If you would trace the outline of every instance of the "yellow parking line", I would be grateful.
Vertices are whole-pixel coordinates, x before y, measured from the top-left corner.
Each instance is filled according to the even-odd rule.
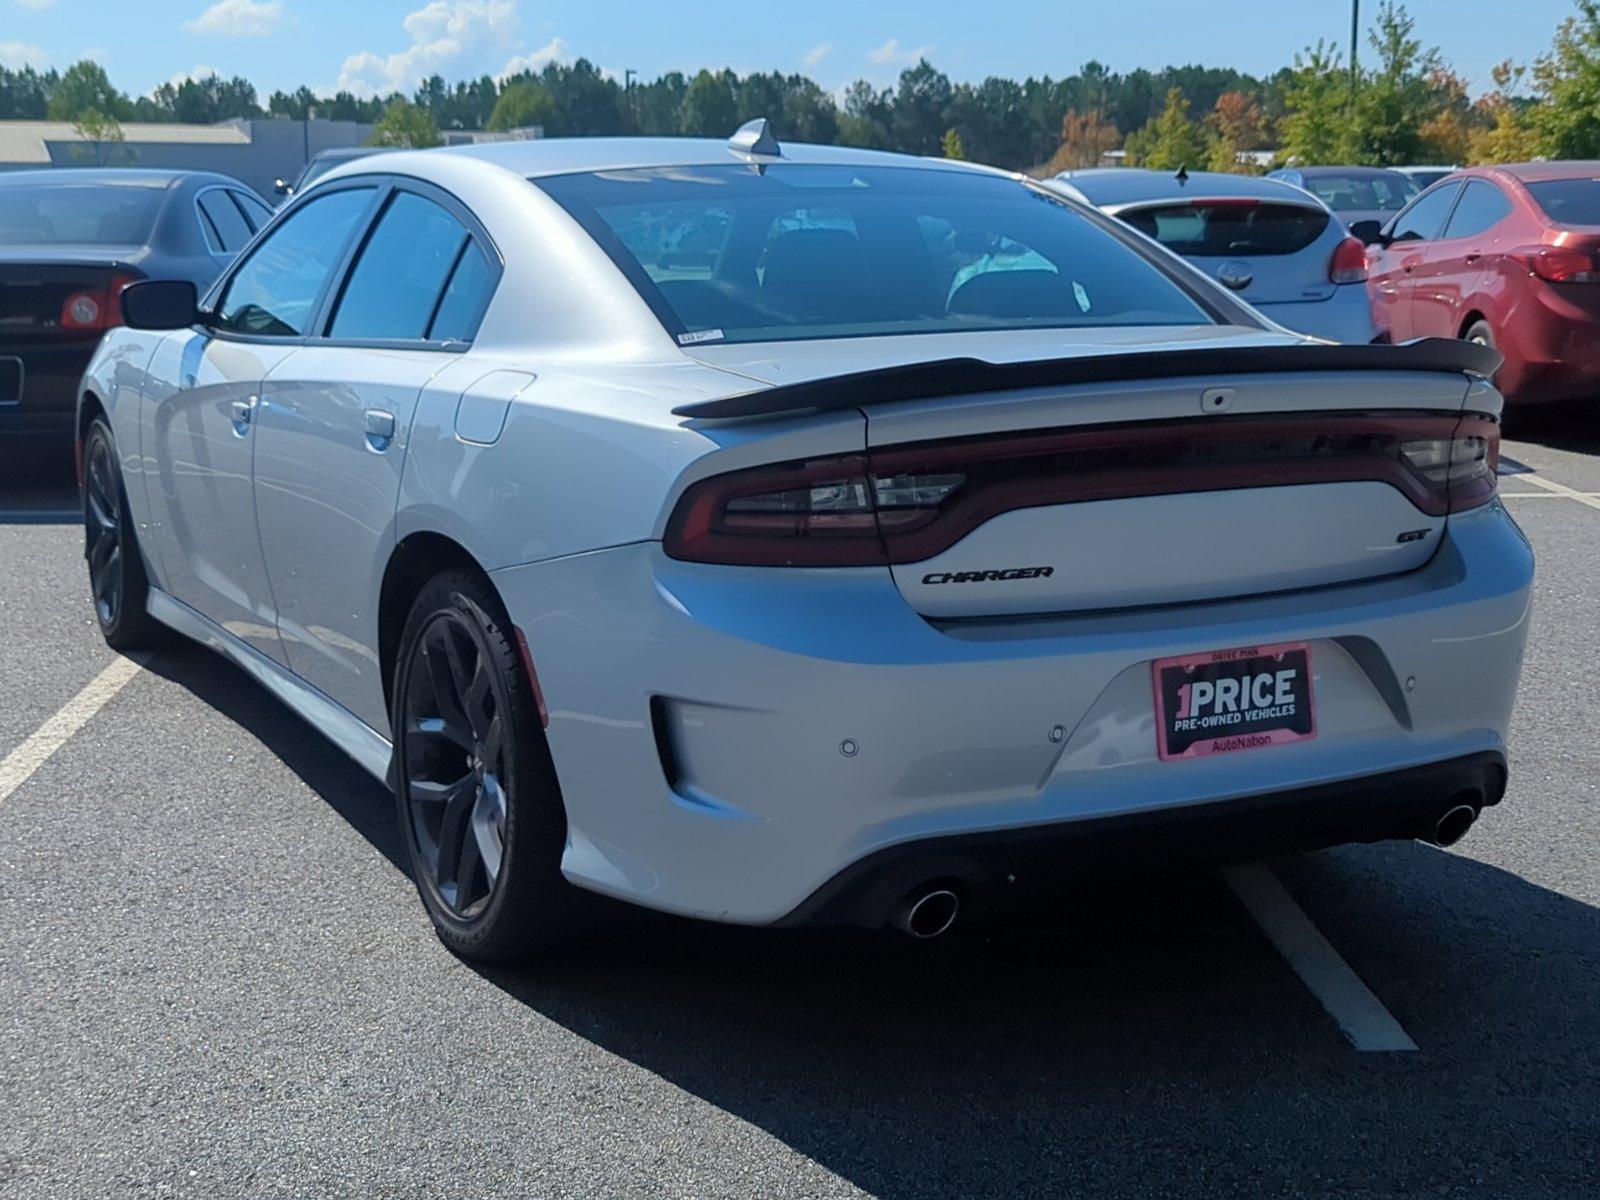
[[[140,664],[128,658],[118,657],[21,744],[0,760],[0,802],[4,801],[19,787],[86,723],[141,670]]]

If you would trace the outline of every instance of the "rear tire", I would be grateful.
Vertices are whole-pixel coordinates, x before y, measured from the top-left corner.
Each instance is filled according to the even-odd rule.
[[[147,612],[149,584],[128,503],[112,431],[103,418],[93,419],[84,442],[81,498],[85,522],[85,552],[97,622],[107,645],[123,653],[154,645],[165,631]]]
[[[423,587],[406,620],[396,661],[391,704],[397,809],[414,881],[440,939],[456,955],[478,962],[517,962],[572,938],[580,929],[586,897],[561,876],[560,862],[566,839],[566,821],[559,788],[531,686],[514,643],[515,634],[498,597],[483,579],[459,569],[436,576]]]

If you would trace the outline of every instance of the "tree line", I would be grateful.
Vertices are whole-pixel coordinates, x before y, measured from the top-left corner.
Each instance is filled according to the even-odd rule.
[[[305,87],[261,98],[248,79],[212,76],[168,82],[136,98],[117,90],[100,64],[86,60],[61,71],[0,68],[0,118],[72,120],[92,140],[119,140],[120,121],[212,123],[232,118],[288,117],[371,122],[377,144],[437,145],[443,130],[507,130],[540,125],[547,136],[643,134],[725,136],[745,120],[765,115],[781,138],[968,158],[1015,170],[1047,172],[1099,164],[1110,151],[1123,150],[1130,165],[1262,171],[1271,162],[1395,164],[1517,161],[1537,157],[1600,157],[1600,0],[1575,0],[1575,12],[1557,28],[1550,49],[1530,65],[1505,62],[1494,69],[1491,88],[1476,97],[1435,47],[1424,44],[1402,2],[1385,0],[1366,35],[1367,50],[1354,70],[1335,45],[1319,40],[1269,77],[1198,65],[1121,73],[1093,60],[1069,76],[955,82],[925,59],[903,71],[891,89],[861,79],[834,95],[800,73],[669,72],[651,80],[619,80],[584,58],[502,78],[427,79],[412,94],[362,98],[345,91],[322,97]]]

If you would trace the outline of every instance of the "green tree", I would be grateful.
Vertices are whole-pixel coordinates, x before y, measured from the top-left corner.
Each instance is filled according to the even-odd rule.
[[[714,73],[703,69],[688,83],[681,109],[682,132],[687,135],[726,138],[732,135],[740,123],[738,103],[734,91],[736,80],[732,72],[725,70]]]
[[[1174,170],[1180,167],[1199,168],[1206,162],[1206,152],[1200,129],[1189,116],[1190,104],[1178,87],[1168,89],[1163,111],[1128,139],[1129,157],[1137,157],[1137,165],[1157,170]]]
[[[1423,155],[1422,129],[1437,105],[1429,77],[1440,67],[1438,51],[1424,48],[1415,34],[1415,23],[1402,6],[1387,0],[1381,5],[1368,39],[1379,60],[1375,69],[1364,74],[1355,100],[1351,147],[1353,161],[1384,166],[1417,162]]]
[[[503,131],[534,126],[548,126],[554,121],[556,114],[555,102],[547,90],[531,79],[522,79],[505,86],[494,106],[485,127],[493,131]]]
[[[1491,70],[1496,89],[1481,99],[1475,107],[1491,125],[1473,134],[1468,158],[1475,163],[1510,163],[1527,161],[1539,154],[1540,136],[1534,125],[1538,115],[1538,106],[1516,96],[1528,69],[1507,59]]]
[[[966,156],[965,149],[959,132],[952,126],[946,130],[941,140],[941,156],[946,159],[957,160],[964,160]]]
[[[1600,0],[1576,0],[1577,14],[1566,19],[1557,30],[1551,50],[1534,63],[1533,77],[1543,102],[1529,113],[1531,127],[1540,139],[1542,151],[1554,159],[1600,157]]]
[[[52,120],[75,121],[86,111],[93,110],[106,118],[120,119],[128,114],[130,105],[126,97],[112,85],[104,68],[93,60],[82,60],[65,71],[51,93],[48,104],[48,115]]]
[[[844,96],[844,112],[839,122],[839,140],[843,145],[867,148],[887,148],[893,143],[889,125],[892,109],[892,94],[886,91],[881,92],[866,80],[858,80],[847,87]]]
[[[1282,161],[1311,165],[1349,161],[1353,153],[1353,132],[1349,109],[1349,81],[1336,48],[1320,40],[1295,57],[1292,75],[1283,83],[1283,99],[1285,113],[1280,127],[1281,133],[1279,156]]]
[[[73,129],[83,141],[82,145],[73,148],[76,157],[92,162],[97,167],[117,164],[126,160],[125,136],[120,124],[115,117],[93,108],[81,110],[73,123]]]
[[[432,115],[397,95],[390,101],[375,125],[367,145],[419,149],[438,146],[441,142],[439,130]]]
[[[912,154],[933,155],[938,153],[944,132],[950,126],[949,111],[954,91],[948,77],[933,67],[924,59],[901,73],[894,97],[890,119],[890,128],[895,148]]]

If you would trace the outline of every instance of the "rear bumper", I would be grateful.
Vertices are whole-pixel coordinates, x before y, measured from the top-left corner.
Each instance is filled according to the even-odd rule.
[[[1371,343],[1379,338],[1381,331],[1374,321],[1365,284],[1336,285],[1332,296],[1324,300],[1257,304],[1258,310],[1270,319],[1294,331],[1342,343],[1361,344]]]
[[[968,907],[1035,903],[1071,885],[1134,865],[1141,869],[1164,864],[1209,864],[1246,860],[1346,843],[1430,837],[1444,811],[1461,803],[1480,809],[1500,802],[1508,779],[1503,754],[1483,752],[1441,762],[1310,787],[1160,811],[916,841],[888,847],[847,866],[783,919],[782,924],[884,926],[907,897],[934,884],[959,892]]]
[[[1495,381],[1507,400],[1528,403],[1579,397],[1600,392],[1600,288],[1593,284],[1555,284],[1528,279],[1510,314],[1493,331],[1506,360]]]
[[[0,439],[7,440],[38,437],[53,439],[69,439],[73,429],[80,380],[94,353],[99,336],[92,340],[85,339],[49,342],[0,343],[0,358],[20,360],[22,365],[22,393],[19,403],[0,403]]]
[[[1434,559],[1406,575],[1296,593],[1168,608],[934,625],[908,607],[884,569],[801,570],[705,567],[671,561],[651,542],[494,572],[512,620],[526,633],[550,715],[548,734],[569,820],[564,873],[583,886],[674,912],[757,925],[781,921],[839,873],[889,848],[934,839],[1123,818],[1137,824],[1165,812],[1316,788],[1483,754],[1502,755],[1527,631],[1533,556],[1507,513],[1497,503],[1451,519]],[[1295,744],[1169,764],[1157,758],[1149,664],[1154,658],[1290,640],[1312,643],[1318,736]],[[1373,824],[1371,837],[1404,825]]]

